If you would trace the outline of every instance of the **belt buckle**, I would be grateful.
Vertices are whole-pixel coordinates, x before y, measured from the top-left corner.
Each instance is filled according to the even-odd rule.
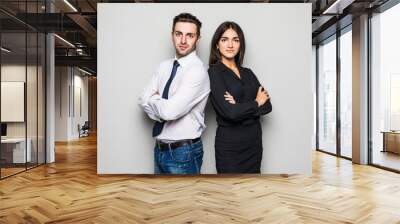
[[[169,143],[163,142],[159,140],[155,141],[157,142],[158,148],[162,151],[167,150],[163,148],[162,149],[161,144],[163,145],[166,145],[168,148],[168,150],[171,150],[171,143]]]
[[[161,141],[160,140],[156,140],[156,143],[160,151],[162,150],[160,142],[161,144]]]
[[[171,149],[172,151],[171,144],[173,143],[164,143],[167,144],[169,152]]]

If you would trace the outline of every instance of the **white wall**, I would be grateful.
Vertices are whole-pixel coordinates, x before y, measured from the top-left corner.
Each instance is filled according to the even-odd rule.
[[[83,125],[84,122],[88,120],[88,77],[82,75],[84,74],[75,68],[69,67],[56,67],[55,88],[55,141],[67,141],[79,138],[78,128],[78,124]],[[79,113],[79,109],[75,106],[80,104],[82,107],[82,113]],[[81,98],[78,97],[78,90],[80,90]],[[81,103],[77,102],[80,98]]]
[[[71,131],[71,135],[72,135],[74,139],[79,137],[79,133],[77,128],[78,124],[83,125],[85,121],[88,121],[88,77],[86,76],[81,76],[84,74],[78,70],[75,69],[74,74],[74,84],[73,82],[74,90],[74,106],[72,109],[73,113],[72,114],[71,127],[72,127]]]
[[[22,136],[25,136],[25,129],[17,130],[16,126],[17,127],[22,125],[19,124],[24,124],[25,120],[25,94],[25,89],[24,85],[26,84],[26,71],[28,71],[29,76],[34,69],[36,74],[36,67],[14,64],[9,64],[7,65],[1,65],[1,80],[3,89],[2,90],[2,94],[1,99],[5,101],[12,99],[13,101],[18,100],[18,102],[1,102],[1,116],[2,114],[1,120],[7,122],[10,130],[14,129],[15,134]],[[22,89],[21,89],[12,96],[8,96],[7,92],[3,92],[8,88],[5,87],[6,83],[14,85],[22,85]],[[14,104],[14,103],[18,105],[12,105],[8,106],[8,104]],[[15,99],[16,95],[15,94],[19,95],[17,99]],[[9,122],[12,116],[12,121],[14,122]],[[12,86],[11,88],[16,88],[16,86]],[[16,91],[15,89],[12,91]],[[8,94],[12,94],[11,92]]]
[[[68,122],[67,124],[69,114],[68,113],[68,109],[69,105],[68,100],[69,100],[68,91],[69,82],[68,67],[56,67],[55,70],[55,141],[68,141]]]
[[[98,4],[98,173],[103,174],[136,173],[153,173],[153,154],[154,140],[151,136],[153,122],[148,119],[138,105],[138,98],[143,88],[149,81],[159,62],[175,55],[170,36],[173,17],[182,12],[191,12],[203,22],[202,35],[197,53],[204,62],[208,62],[209,46],[213,34],[218,25],[227,20],[233,20],[241,26],[245,33],[247,46],[244,66],[249,67],[255,72],[261,82],[269,91],[272,98],[273,112],[262,119],[264,152],[262,166],[262,173],[292,173],[311,174],[311,161],[313,126],[313,96],[311,36],[311,4],[264,4],[260,3],[250,4],[191,4]],[[215,114],[210,106],[206,111],[206,120],[207,128],[202,137],[204,145],[204,161],[201,173],[215,173],[214,140],[216,129]]]
[[[36,66],[28,66],[16,64],[7,64],[1,66],[1,81],[8,82],[26,82],[26,77],[27,75],[30,87],[36,86]],[[36,136],[36,122],[37,118],[36,111],[37,107],[36,100],[36,88],[27,88],[28,93],[27,94],[28,98],[26,98],[28,107],[27,111],[28,129],[28,137],[35,132]],[[8,137],[25,137],[25,131],[26,122],[7,122],[7,133]],[[6,110],[6,108],[2,108],[2,110]]]

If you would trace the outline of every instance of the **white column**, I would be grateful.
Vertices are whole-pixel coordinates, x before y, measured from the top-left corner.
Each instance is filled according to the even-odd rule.
[[[46,79],[47,85],[46,100],[47,104],[46,113],[47,117],[46,118],[46,131],[47,129],[46,142],[47,147],[46,150],[46,163],[51,163],[55,161],[55,147],[54,143],[55,127],[55,68],[55,50],[54,35],[50,33],[46,37],[46,44],[47,49],[46,54],[47,68],[47,74]]]
[[[352,92],[353,96],[352,107],[352,162],[359,164],[368,164],[368,15],[361,15],[361,16],[353,20],[352,29],[352,49],[353,53],[352,58],[353,65],[352,70],[353,77],[352,78]]]

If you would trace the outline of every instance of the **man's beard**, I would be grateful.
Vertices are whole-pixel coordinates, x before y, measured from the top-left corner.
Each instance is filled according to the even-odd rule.
[[[186,51],[188,53],[183,54],[179,54],[181,53],[176,49],[176,54],[178,57],[182,57],[186,56],[196,50],[196,45],[194,45],[191,49]]]

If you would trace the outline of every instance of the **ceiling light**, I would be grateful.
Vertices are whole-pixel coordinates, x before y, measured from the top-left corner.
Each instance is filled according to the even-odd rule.
[[[353,2],[356,2],[356,0],[337,0],[331,4],[327,9],[326,8],[322,14],[326,15],[331,14],[342,14],[344,10],[345,9],[350,6]]]
[[[340,1],[341,0],[336,0],[335,2],[326,9],[324,11],[322,14],[326,14],[331,11],[335,6],[336,8],[336,6]]]
[[[92,76],[92,74],[87,71],[82,69],[78,67],[78,71],[79,70],[84,73],[89,75]]]
[[[56,34],[54,34],[56,37],[68,45],[74,48],[75,48],[75,45],[74,45],[65,39],[60,36]]]
[[[78,10],[69,2],[67,1],[69,0],[64,0],[64,1],[73,11],[78,12]]]
[[[1,47],[1,51],[3,51],[7,53],[10,53],[12,51],[4,47]]]

